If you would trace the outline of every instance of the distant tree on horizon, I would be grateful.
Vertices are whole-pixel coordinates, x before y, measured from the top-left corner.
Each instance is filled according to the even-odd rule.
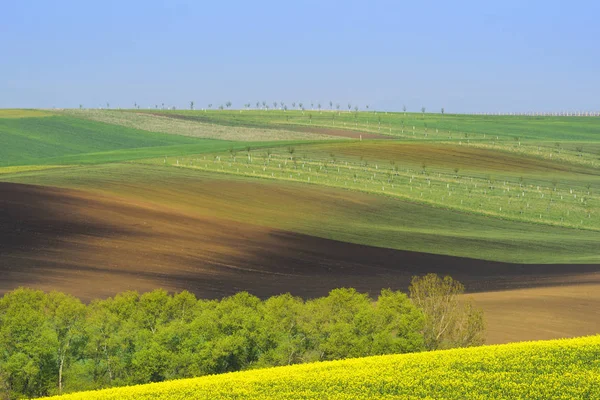
[[[190,101],[190,109],[193,110],[194,110],[194,101]]]

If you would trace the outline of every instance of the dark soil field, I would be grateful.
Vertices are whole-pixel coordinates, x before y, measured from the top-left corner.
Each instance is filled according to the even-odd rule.
[[[600,298],[596,289],[600,287],[600,265],[521,265],[379,248],[336,241],[219,218],[188,214],[140,201],[82,191],[7,183],[0,183],[0,293],[22,286],[67,292],[86,300],[113,295],[124,290],[145,291],[161,287],[173,291],[188,290],[203,298],[217,298],[245,290],[262,297],[288,292],[306,298],[323,295],[335,287],[352,287],[375,294],[383,287],[406,290],[412,275],[433,272],[450,275],[464,283],[468,291],[473,293],[489,315],[488,331],[492,342],[578,335],[598,329]],[[522,324],[505,324],[512,318],[521,318],[524,311],[550,323],[549,327],[541,323],[536,330],[530,326],[519,334]],[[528,290],[543,290],[548,301],[562,295],[561,301],[549,308],[542,296],[528,301]],[[587,313],[589,318],[580,320],[577,326],[559,321],[573,317],[573,310]],[[552,332],[552,326],[560,326],[561,332]]]
[[[327,143],[310,146],[315,150],[319,149],[327,154],[332,153],[339,157],[351,157],[357,159],[362,158],[367,161],[393,161],[403,166],[415,166],[420,167],[424,162],[428,167],[466,170],[486,172],[533,173],[554,173],[575,172],[597,176],[599,171],[595,168],[555,162],[548,160],[526,156],[520,154],[456,144],[387,142],[381,141],[367,141],[365,142],[339,143]]]

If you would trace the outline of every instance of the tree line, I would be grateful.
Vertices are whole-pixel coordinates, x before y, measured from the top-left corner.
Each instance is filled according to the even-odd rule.
[[[59,292],[45,292],[23,288],[6,293],[0,300],[0,398],[9,399],[43,396],[68,392],[153,382],[264,367],[374,355],[416,352],[424,350],[477,345],[483,343],[483,314],[459,297],[464,289],[461,284],[449,278],[428,275],[414,278],[408,295],[399,291],[383,290],[376,299],[352,289],[335,289],[325,297],[307,300],[285,294],[262,300],[245,292],[218,300],[198,299],[187,291],[172,295],[161,289],[142,294],[130,291],[118,294],[114,297],[85,304],[75,297]]]

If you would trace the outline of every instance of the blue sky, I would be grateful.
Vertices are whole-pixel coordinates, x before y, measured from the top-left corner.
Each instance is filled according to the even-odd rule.
[[[235,108],[258,101],[349,103],[385,110],[419,110],[423,106],[434,112],[445,106],[446,112],[495,112],[575,110],[600,111],[600,22],[600,5],[595,1],[353,1],[109,1],[20,1],[4,2],[0,10],[0,107],[99,107],[109,102],[112,107],[131,107],[135,101],[143,107],[163,104],[184,107],[193,99],[198,107],[232,101]]]

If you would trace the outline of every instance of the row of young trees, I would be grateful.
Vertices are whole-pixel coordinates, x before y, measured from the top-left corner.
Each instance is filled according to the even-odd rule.
[[[351,289],[335,289],[326,297],[305,301],[287,294],[263,300],[244,292],[219,300],[197,300],[189,291],[171,295],[162,289],[147,293],[126,292],[105,300],[94,301],[86,306],[74,297],[58,292],[47,293],[21,288],[4,295],[0,302],[0,396],[5,399],[41,396],[66,392],[152,382],[261,367],[382,354],[414,352],[432,349],[482,344],[483,325],[481,313],[460,301],[461,285],[451,279],[429,275],[413,281],[410,297],[398,291],[383,290],[376,300]]]
[[[266,110],[270,109],[270,104],[265,101],[257,101],[255,104],[255,109],[261,109]],[[273,107],[271,108],[287,111],[289,107],[283,102],[278,102],[276,101],[272,103]],[[292,109],[295,109],[305,111],[306,109],[304,103],[300,102],[291,102]],[[353,109],[357,113],[360,106],[347,103],[348,113]],[[249,109],[252,107],[252,103],[250,102],[244,104],[244,109]],[[341,107],[341,103],[335,103],[335,110],[340,111]],[[233,104],[229,101],[224,104],[226,108],[230,109]],[[318,111],[321,111],[323,107],[319,101],[316,106]],[[194,110],[195,105],[194,101],[190,101],[190,110]],[[331,100],[329,103],[329,109],[334,110],[334,104]],[[310,105],[312,110],[315,110],[315,105],[312,101]],[[420,107],[423,115],[426,111],[426,107]],[[211,102],[207,107],[208,109],[212,109],[213,105]],[[441,115],[445,114],[445,109],[441,107]],[[370,106],[366,105],[365,110],[369,112]],[[403,105],[403,112],[406,113],[407,107]],[[220,105],[218,108],[223,111],[224,106]]]

